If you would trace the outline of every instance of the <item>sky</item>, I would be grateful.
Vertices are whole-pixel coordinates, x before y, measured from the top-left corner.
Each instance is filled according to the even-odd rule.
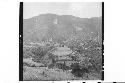
[[[54,14],[63,15],[71,15],[83,18],[98,17],[100,17],[102,14],[102,9],[101,2],[24,2],[24,11],[23,9],[24,13],[23,11],[24,14],[23,15],[24,19],[27,19],[32,17],[35,16],[42,14],[50,13]]]

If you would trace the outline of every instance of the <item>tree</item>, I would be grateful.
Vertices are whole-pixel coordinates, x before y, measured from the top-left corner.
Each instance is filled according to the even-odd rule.
[[[35,55],[33,57],[33,61],[38,62],[40,62],[42,58],[46,55],[47,51],[47,49],[46,51],[43,47],[39,46],[37,47],[35,47],[31,49],[31,52]]]
[[[77,76],[82,76],[82,74],[87,73],[93,72],[93,71],[97,73],[101,73],[102,69],[102,55],[101,44],[98,42],[91,40],[89,41],[84,44],[83,45],[80,49],[78,45],[74,46],[72,46],[73,50],[75,48],[76,50],[74,51],[76,51],[74,55],[76,56],[71,57],[79,63],[73,64],[72,65],[73,69],[72,67],[72,73]],[[87,49],[84,49],[85,48]]]
[[[83,77],[83,74],[88,73],[89,73],[88,69],[86,68],[81,68],[79,64],[80,63],[75,63],[71,65],[72,70],[71,73],[76,77]]]

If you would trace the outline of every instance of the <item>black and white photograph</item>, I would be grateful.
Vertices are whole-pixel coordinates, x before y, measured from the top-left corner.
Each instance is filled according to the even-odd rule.
[[[103,53],[104,46],[103,48],[104,32],[103,33],[104,25],[104,12],[103,7],[104,9],[104,3],[102,2],[20,2],[20,16],[19,20],[20,24],[19,31],[20,39],[19,54],[20,61],[19,68],[19,77],[24,81],[66,81],[71,80],[69,81],[76,80],[104,80],[104,67],[103,69],[104,64],[103,57],[104,57]]]

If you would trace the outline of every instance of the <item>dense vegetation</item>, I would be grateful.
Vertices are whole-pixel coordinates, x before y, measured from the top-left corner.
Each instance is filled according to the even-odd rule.
[[[45,66],[51,68],[58,68],[63,70],[64,71],[71,70],[71,73],[76,77],[81,77],[85,74],[96,73],[100,75],[101,75],[102,71],[102,48],[100,43],[95,41],[90,40],[90,41],[87,42],[83,44],[83,46],[81,45],[77,45],[77,43],[75,44],[70,44],[66,47],[68,47],[72,50],[74,54],[66,55],[69,56],[70,56],[71,60],[72,58],[71,65],[68,66],[66,65],[67,61],[62,62],[64,63],[58,63],[58,57],[54,55],[51,53],[53,49],[56,50],[54,46],[54,44],[50,45],[50,46],[47,44],[45,44],[49,46],[40,46],[29,48],[31,49],[27,51],[27,55],[31,56],[33,61],[39,63],[43,63],[44,65]],[[75,63],[72,63],[73,62],[75,61]],[[32,53],[32,57],[31,55]],[[25,58],[27,58],[26,56]],[[71,45],[73,46],[70,46]]]
[[[99,78],[97,79],[101,79],[102,69],[102,44],[101,25],[101,17],[97,18],[89,18],[91,19],[85,18],[80,18],[72,16],[62,16],[47,14],[48,15],[44,14],[46,15],[41,15],[37,17],[38,16],[29,19],[25,19],[24,22],[24,39],[25,45],[24,43],[23,54],[24,58],[31,58],[34,63],[30,62],[30,64],[29,64],[25,63],[24,65],[35,67],[47,67],[51,69],[55,69],[56,68],[60,69],[64,71],[70,71],[71,74],[75,77],[82,78],[86,76],[87,80],[88,78],[89,80],[88,75],[95,75]],[[70,54],[66,55],[71,60],[65,59],[61,60],[60,61],[58,56],[52,53],[58,49],[56,48],[63,47],[65,46],[71,50],[73,52]],[[29,45],[30,42],[40,43],[41,45]],[[54,24],[53,21],[56,19],[58,19],[58,24]],[[40,64],[35,65],[31,65],[31,64],[35,64],[38,63]],[[77,30],[77,27],[81,29],[82,30]],[[43,44],[44,42],[44,45],[42,45]],[[37,19],[37,23],[36,21]]]

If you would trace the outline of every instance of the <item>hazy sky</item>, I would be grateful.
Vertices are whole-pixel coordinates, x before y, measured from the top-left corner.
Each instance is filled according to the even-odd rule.
[[[33,17],[34,16],[38,16],[36,15],[50,13],[61,15],[72,15],[83,18],[96,17],[100,17],[102,14],[101,2],[24,2],[24,19]]]

